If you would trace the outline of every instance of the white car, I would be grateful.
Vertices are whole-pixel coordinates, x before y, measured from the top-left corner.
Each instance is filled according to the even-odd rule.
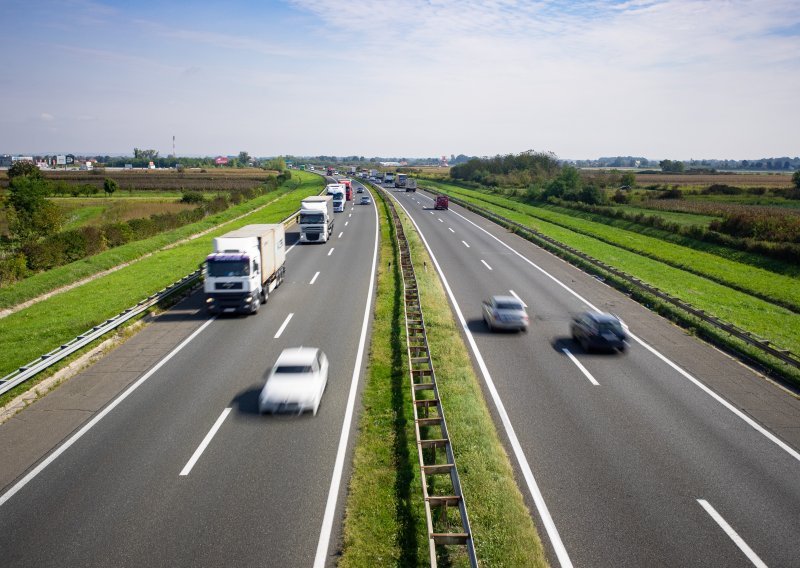
[[[326,355],[317,348],[300,347],[284,349],[269,373],[265,384],[259,396],[259,413],[290,412],[301,413],[310,409],[316,416],[327,381],[329,365]]]

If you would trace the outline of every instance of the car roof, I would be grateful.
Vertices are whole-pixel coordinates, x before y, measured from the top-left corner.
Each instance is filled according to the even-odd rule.
[[[296,348],[288,348],[283,350],[276,361],[276,365],[284,365],[288,366],[299,365],[310,365],[316,356],[319,349],[307,347],[300,347]]]
[[[522,307],[522,304],[516,297],[508,295],[494,295],[496,296],[491,296],[491,300],[495,303],[513,303],[518,304]]]
[[[587,312],[584,314],[591,318],[600,323],[605,322],[617,322],[620,320],[612,314],[604,312]]]

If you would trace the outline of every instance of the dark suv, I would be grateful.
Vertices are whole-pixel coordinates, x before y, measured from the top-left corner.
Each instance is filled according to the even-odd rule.
[[[592,349],[617,350],[624,352],[627,346],[627,337],[626,328],[619,318],[612,314],[600,312],[586,312],[574,317],[571,323],[571,333],[573,340],[579,343],[584,350],[588,352]]]

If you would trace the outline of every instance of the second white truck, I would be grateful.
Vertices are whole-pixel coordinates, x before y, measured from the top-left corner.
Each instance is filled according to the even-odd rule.
[[[299,216],[300,236],[300,241],[305,243],[316,242],[327,242],[333,231],[334,222],[333,207],[333,196],[329,195],[308,197],[302,200]]]

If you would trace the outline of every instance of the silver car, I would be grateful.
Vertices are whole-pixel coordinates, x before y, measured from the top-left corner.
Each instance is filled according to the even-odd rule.
[[[483,318],[490,330],[503,329],[509,329],[523,331],[527,331],[529,323],[529,317],[521,301],[512,296],[499,296],[493,296],[483,301],[482,306]]]

